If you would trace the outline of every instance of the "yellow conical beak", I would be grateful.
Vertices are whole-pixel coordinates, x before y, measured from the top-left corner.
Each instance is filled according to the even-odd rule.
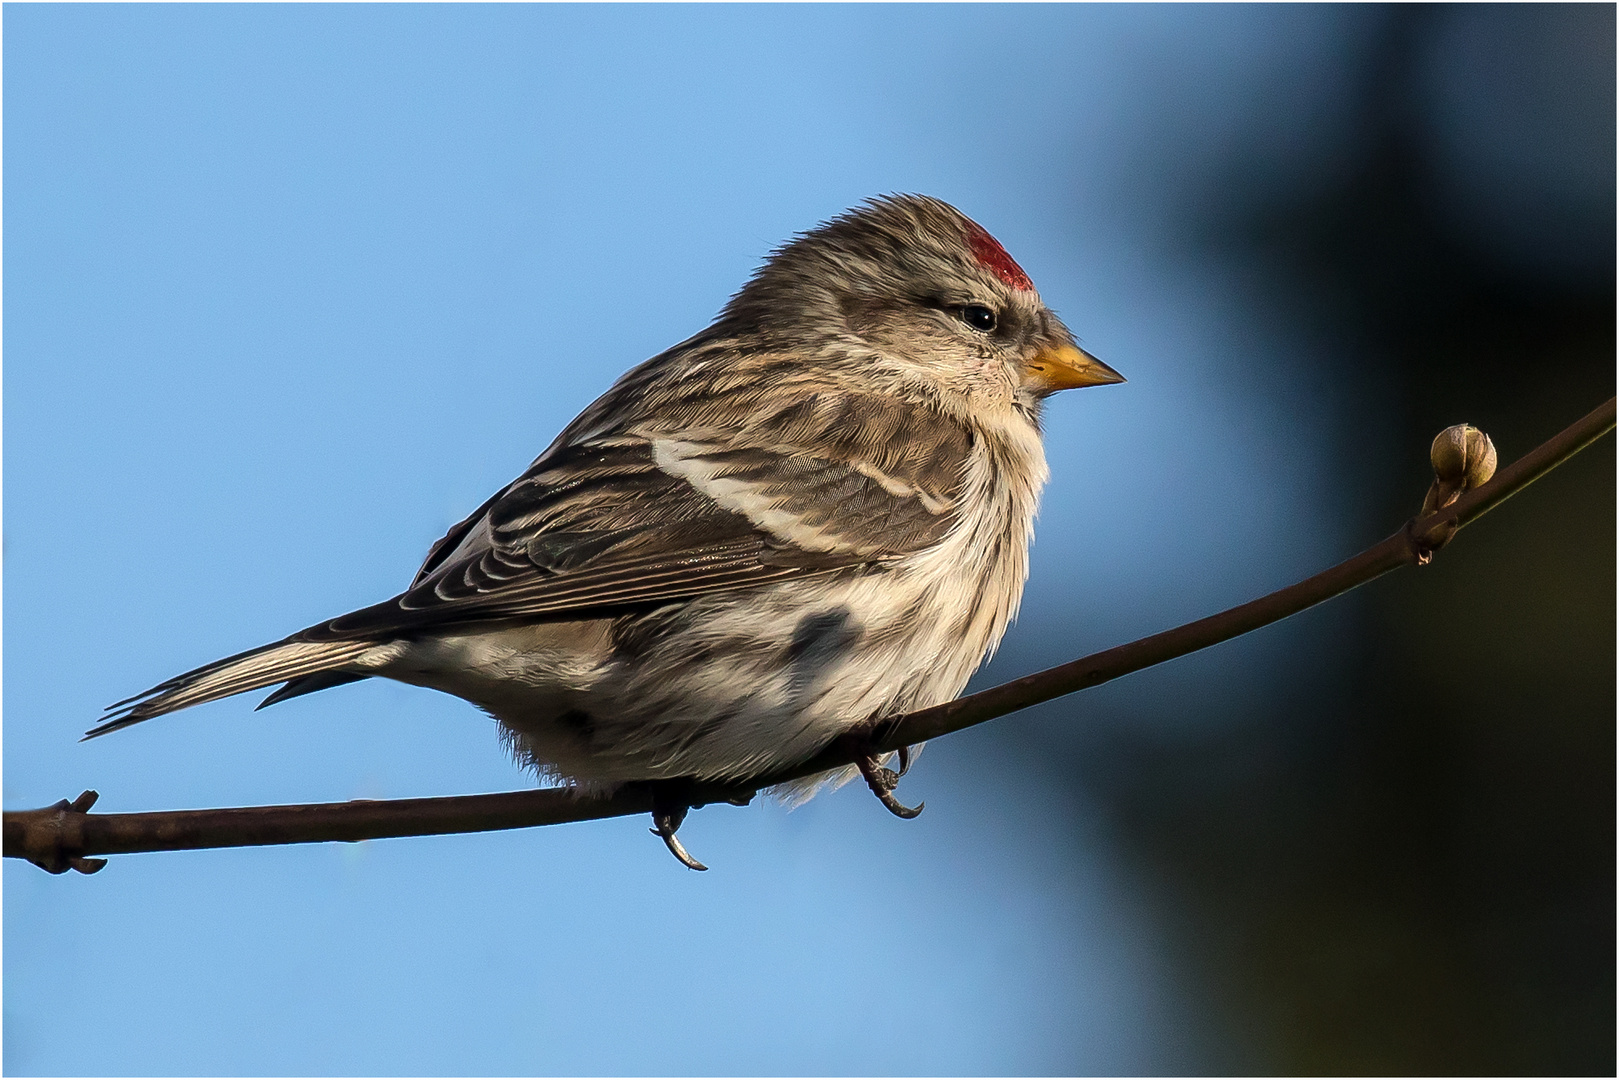
[[[1126,381],[1123,376],[1093,356],[1071,344],[1064,343],[1043,349],[1026,363],[1024,369],[1024,381],[1045,393],[1074,388],[1121,383]]]

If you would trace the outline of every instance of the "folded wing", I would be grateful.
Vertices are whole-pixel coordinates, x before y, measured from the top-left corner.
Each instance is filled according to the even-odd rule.
[[[968,439],[958,426],[931,414],[906,420],[884,402],[829,394],[819,400],[799,401],[740,430],[619,431],[555,448],[437,545],[410,590],[400,596],[302,632],[301,640],[336,640],[412,631],[446,623],[498,619],[573,619],[650,606],[903,557],[937,543],[954,525]],[[906,427],[928,428],[927,453],[917,453]],[[843,437],[828,437],[827,427],[840,428]]]
[[[272,701],[347,681],[335,673],[371,645],[457,623],[517,619],[544,620],[598,617],[854,567],[887,563],[935,545],[954,527],[970,438],[962,427],[932,412],[869,397],[819,390],[783,396],[779,408],[746,412],[748,423],[727,428],[703,420],[726,410],[698,411],[677,428],[632,425],[560,441],[519,478],[436,543],[409,591],[387,601],[308,628],[284,640],[183,674],[121,704],[92,732],[98,735],[165,712],[291,679]]]

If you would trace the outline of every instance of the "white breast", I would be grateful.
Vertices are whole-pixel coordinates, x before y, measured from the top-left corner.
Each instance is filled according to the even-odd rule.
[[[649,653],[618,665],[592,688],[604,718],[597,730],[604,753],[589,765],[605,778],[694,775],[714,779],[755,776],[802,760],[848,729],[867,720],[951,700],[1000,641],[1021,600],[1033,519],[1046,468],[1037,433],[1020,417],[1015,439],[979,440],[969,463],[957,526],[937,546],[880,570],[799,580],[740,595],[694,601],[681,628],[658,642]]]
[[[746,779],[780,769],[810,757],[832,739],[860,723],[953,699],[999,642],[1020,603],[1035,508],[1047,471],[1037,431],[1020,416],[1011,416],[1004,429],[976,439],[966,470],[956,526],[934,547],[891,564],[693,600],[632,656],[607,645],[607,624],[552,624],[543,635],[524,629],[475,630],[411,647],[410,672],[390,671],[391,676],[444,689],[482,705],[505,725],[519,754],[543,771],[587,783],[660,778]]]

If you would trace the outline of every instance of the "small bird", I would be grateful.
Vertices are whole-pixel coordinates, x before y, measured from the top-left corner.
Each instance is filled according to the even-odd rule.
[[[594,791],[632,782],[740,784],[790,768],[874,722],[953,699],[996,646],[1020,605],[1038,496],[1048,475],[1039,426],[1043,399],[1061,389],[1123,382],[1116,372],[1082,350],[1008,252],[979,225],[937,198],[902,195],[873,199],[780,246],[704,331],[634,368],[574,420],[525,472],[434,543],[409,588],[395,597],[180,675],[113,706],[87,739],[183,708],[283,682],[259,707],[377,675],[454,694],[492,714],[513,754],[540,773]],[[701,869],[674,837],[687,809],[674,794],[654,803],[655,830],[686,864]],[[898,775],[867,753],[857,768],[889,810],[913,817],[891,794]]]

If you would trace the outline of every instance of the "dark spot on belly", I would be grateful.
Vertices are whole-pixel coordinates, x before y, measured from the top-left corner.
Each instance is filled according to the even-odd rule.
[[[799,623],[787,651],[790,666],[789,693],[795,697],[804,694],[837,656],[860,636],[860,629],[853,624],[852,615],[847,609],[840,608],[804,617]]]
[[[840,608],[831,611],[805,616],[798,624],[788,650],[788,659],[796,663],[801,661],[812,664],[822,661],[826,655],[849,643],[858,635],[858,631],[850,626],[851,614],[847,609]]]
[[[555,724],[567,730],[585,742],[589,742],[594,734],[595,727],[593,717],[585,711],[578,709],[569,709],[556,717]]]

